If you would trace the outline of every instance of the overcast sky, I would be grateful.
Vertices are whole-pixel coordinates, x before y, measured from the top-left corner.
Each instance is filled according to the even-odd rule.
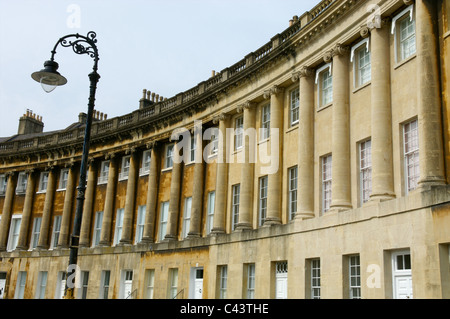
[[[44,61],[49,60],[54,44],[63,36],[74,33],[85,35],[91,30],[97,33],[97,43],[100,59],[98,72],[101,76],[96,97],[96,109],[107,114],[109,118],[126,114],[138,109],[143,89],[147,89],[160,95],[169,98],[187,90],[210,77],[212,70],[220,71],[237,62],[269,41],[275,35],[285,30],[289,25],[289,19],[313,8],[320,0],[112,0],[0,0],[0,138],[17,134],[18,119],[29,109],[43,117],[44,131],[63,129],[77,121],[79,112],[87,112],[89,89],[88,75],[92,70],[93,60],[86,55],[76,55],[71,48],[58,47],[55,59],[59,64],[59,72],[68,79],[68,83],[46,94],[39,85],[31,79],[31,73],[42,69]]]

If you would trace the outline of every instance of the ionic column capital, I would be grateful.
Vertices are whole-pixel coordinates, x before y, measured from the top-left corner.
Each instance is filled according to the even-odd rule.
[[[220,114],[213,117],[213,123],[216,124],[220,122],[218,121],[225,121],[229,119],[230,117],[230,115],[225,113],[220,113]]]
[[[272,95],[276,95],[284,92],[284,88],[277,85],[274,85],[273,87],[269,89],[264,91],[263,95],[264,99],[269,99]]]
[[[296,71],[292,73],[292,77],[291,78],[292,82],[296,82],[300,79],[305,77],[308,78],[312,78],[314,75],[315,74],[313,69],[309,67],[305,66],[302,66],[299,71]]]

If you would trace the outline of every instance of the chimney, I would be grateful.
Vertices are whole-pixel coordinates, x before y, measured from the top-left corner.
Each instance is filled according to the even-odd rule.
[[[31,110],[27,109],[27,111],[19,120],[18,134],[26,134],[41,133],[43,132],[44,124],[42,121],[42,116],[37,115]]]

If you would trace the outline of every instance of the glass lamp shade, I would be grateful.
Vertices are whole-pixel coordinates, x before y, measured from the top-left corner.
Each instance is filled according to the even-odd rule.
[[[46,61],[44,64],[44,69],[33,73],[31,76],[34,80],[40,83],[45,92],[49,93],[54,90],[57,86],[61,86],[67,83],[67,79],[60,74],[57,70],[59,65],[54,61]]]

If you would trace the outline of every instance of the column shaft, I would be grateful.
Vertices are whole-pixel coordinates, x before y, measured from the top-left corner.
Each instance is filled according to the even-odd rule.
[[[97,172],[96,163],[92,160],[89,165],[88,174],[87,186],[85,195],[85,199],[83,209],[83,215],[81,227],[80,232],[80,247],[90,247],[90,236],[92,221],[92,215],[93,205],[95,190],[97,182]]]
[[[127,185],[127,190],[125,202],[123,224],[122,233],[122,237],[120,240],[121,244],[132,244],[132,235],[133,217],[135,208],[136,188],[138,173],[139,165],[137,156],[136,152],[132,151],[130,158],[130,165],[128,178]]]
[[[27,184],[24,205],[20,230],[18,242],[16,249],[19,250],[28,250],[28,233],[30,222],[32,211],[33,202],[33,198],[35,193],[35,189],[36,177],[32,170],[28,174]]]
[[[314,80],[312,70],[308,68],[304,68],[300,71],[299,108],[298,145],[298,179],[297,189],[298,191],[296,219],[301,219],[314,217]]]
[[[349,61],[348,50],[338,44],[333,50],[333,95],[332,118],[332,128],[331,132],[332,142],[332,201],[329,209],[339,211],[351,208],[350,157],[350,129],[349,116],[349,78],[348,65]]]
[[[99,246],[111,246],[111,234],[112,220],[114,215],[115,193],[117,181],[117,177],[118,169],[117,161],[112,157],[110,160],[109,166],[108,179],[106,193],[104,208],[104,212],[101,233],[100,239]]]
[[[0,251],[6,250],[9,231],[8,230],[11,223],[12,209],[15,192],[17,181],[17,174],[11,173],[8,177],[7,185],[6,190],[3,207],[2,213],[0,216],[2,217],[0,223]]]
[[[371,31],[371,62],[372,66],[371,89],[371,128],[372,132],[371,143],[372,167],[372,189],[371,200],[386,200],[395,197],[393,181],[393,160],[392,137],[392,129],[390,87],[390,36],[388,27],[384,26],[380,28],[376,28]]]
[[[195,127],[194,130],[194,137],[196,140],[195,158],[193,187],[192,202],[191,212],[190,227],[188,235],[188,238],[195,238],[201,236],[201,226],[202,204],[203,200],[204,178],[203,150],[203,136],[201,127]]]
[[[171,179],[171,184],[169,204],[168,215],[167,232],[164,239],[167,240],[176,240],[178,233],[178,223],[180,203],[181,180],[182,172],[182,162],[181,157],[179,151],[179,147],[178,143],[175,143],[174,148],[173,163]]]
[[[53,207],[53,202],[56,186],[56,173],[54,169],[51,169],[49,172],[48,181],[44,203],[44,205],[41,224],[39,238],[37,248],[40,249],[48,249],[49,245],[49,233],[52,213]]]
[[[59,236],[58,241],[58,247],[67,248],[69,244],[69,231],[72,213],[74,193],[75,177],[75,170],[72,166],[69,171],[65,193],[64,203],[61,224]]]
[[[144,231],[142,242],[153,242],[154,240],[155,223],[158,192],[158,174],[159,170],[158,165],[158,153],[155,145],[152,146],[151,153],[151,157],[150,170],[148,180],[147,200],[146,211],[146,215]]]

